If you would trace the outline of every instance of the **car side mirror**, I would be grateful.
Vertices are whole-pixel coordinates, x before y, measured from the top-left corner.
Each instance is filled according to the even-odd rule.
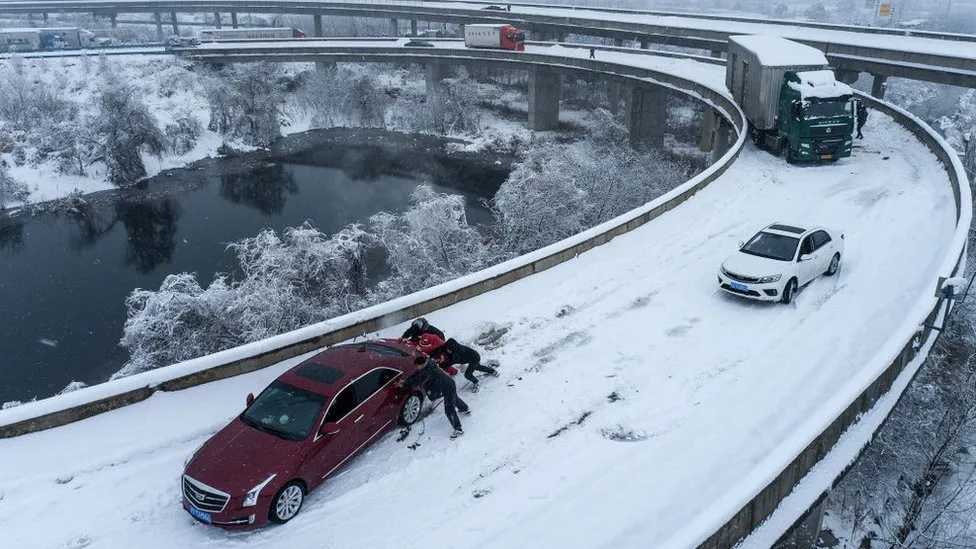
[[[249,406],[254,402],[255,398],[253,394],[254,393],[249,393],[246,398],[246,405]]]
[[[798,262],[802,262],[811,260],[814,257],[810,254],[803,254],[798,258]]]
[[[319,434],[326,435],[332,435],[336,434],[341,430],[338,424],[334,422],[326,422],[322,427]]]

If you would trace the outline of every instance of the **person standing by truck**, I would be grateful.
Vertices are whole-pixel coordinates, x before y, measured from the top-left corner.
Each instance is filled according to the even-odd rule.
[[[859,139],[863,139],[862,129],[865,123],[868,116],[867,108],[862,101],[857,101],[856,114],[857,127],[856,128],[856,137]]]

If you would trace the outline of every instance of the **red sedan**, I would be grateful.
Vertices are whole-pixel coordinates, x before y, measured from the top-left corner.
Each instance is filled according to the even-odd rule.
[[[407,344],[392,340],[372,340],[367,342],[341,345],[327,349],[282,374],[255,398],[248,394],[246,409],[199,448],[187,461],[182,478],[183,507],[198,521],[226,528],[240,528],[287,522],[299,512],[306,495],[346,461],[380,436],[395,423],[410,425],[420,417],[424,394],[396,386],[395,380],[414,371],[413,360],[422,353]]]

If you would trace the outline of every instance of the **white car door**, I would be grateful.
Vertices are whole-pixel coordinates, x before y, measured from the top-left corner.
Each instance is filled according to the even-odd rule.
[[[815,272],[819,266],[819,262],[814,249],[812,234],[803,238],[800,245],[797,261],[798,282],[801,286],[809,282],[816,276]],[[801,259],[810,256],[806,261]]]

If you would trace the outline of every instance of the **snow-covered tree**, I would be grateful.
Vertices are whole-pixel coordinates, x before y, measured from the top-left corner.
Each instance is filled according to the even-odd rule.
[[[423,185],[417,187],[411,197],[411,207],[401,215],[386,213],[376,214],[370,218],[370,227],[387,253],[387,262],[394,275],[382,286],[382,290],[393,296],[413,292],[477,270],[484,266],[487,258],[487,250],[478,231],[467,224],[464,197],[437,193],[429,186]]]
[[[107,168],[109,182],[119,186],[129,185],[146,176],[146,169],[141,155],[144,151],[158,156],[165,150],[165,138],[155,119],[133,87],[109,77],[104,87],[95,100],[97,115],[93,122],[94,132],[98,136],[101,153]]]
[[[29,189],[26,184],[21,183],[12,177],[4,166],[0,165],[0,210],[5,209],[8,203],[15,201],[26,201],[30,194]]]
[[[959,99],[955,113],[951,116],[942,117],[939,121],[939,126],[947,140],[959,151],[965,151],[964,136],[968,133],[976,132],[976,90],[969,89]]]
[[[200,121],[194,113],[188,110],[184,110],[176,115],[172,123],[166,125],[164,131],[168,149],[178,155],[184,155],[191,151],[196,145],[199,138],[203,131],[203,127]]]
[[[211,110],[210,129],[232,139],[238,139],[249,145],[266,145],[280,137],[284,98],[282,86],[282,70],[277,63],[260,62],[233,65],[216,74],[206,85],[207,95]]]
[[[388,98],[382,90],[374,77],[370,75],[364,75],[353,80],[344,97],[343,104],[344,112],[349,113],[358,126],[367,127],[384,127],[385,115],[388,104]]]

